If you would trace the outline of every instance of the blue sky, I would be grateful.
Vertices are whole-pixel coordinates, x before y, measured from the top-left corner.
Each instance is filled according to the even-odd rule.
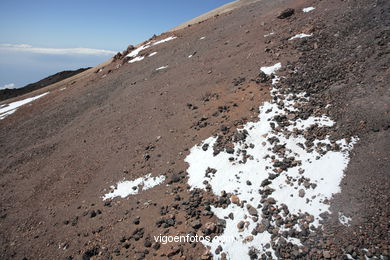
[[[115,52],[124,50],[129,44],[136,44],[149,38],[154,34],[159,34],[177,25],[231,1],[232,0],[198,0],[194,1],[184,0],[115,1],[101,0],[70,0],[64,1],[50,0],[0,0],[0,87],[21,87],[57,72],[68,69],[77,69],[81,67],[94,66],[106,60]],[[74,48],[85,48],[80,50]]]

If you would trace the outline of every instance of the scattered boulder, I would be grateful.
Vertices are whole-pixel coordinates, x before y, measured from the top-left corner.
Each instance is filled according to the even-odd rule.
[[[227,146],[226,151],[228,154],[233,154],[234,153],[234,149],[230,147],[228,147]]]
[[[180,181],[181,177],[176,174],[173,174],[170,179],[169,183],[167,184],[171,184],[176,183]]]
[[[205,232],[203,232],[207,235],[214,233],[216,230],[216,224],[212,222],[207,222],[205,225]]]
[[[287,18],[291,16],[295,13],[295,10],[291,8],[288,8],[284,10],[276,17],[279,19],[283,19]]]
[[[89,213],[89,217],[92,218],[96,217],[97,213],[96,214],[95,210],[91,210]]]
[[[210,251],[208,250],[207,250],[201,255],[201,259],[204,260],[208,260],[212,258],[212,255]]]
[[[93,248],[88,250],[84,252],[83,256],[82,257],[83,260],[88,260],[94,256],[98,255],[99,253],[99,248],[95,247]]]
[[[199,229],[202,225],[200,221],[198,220],[196,220],[192,222],[191,221],[190,226],[195,229]]]
[[[257,209],[252,206],[253,205],[247,204],[247,209],[249,214],[253,216],[258,216],[258,212]]]
[[[241,233],[244,229],[245,223],[244,221],[240,221],[237,225],[237,227]]]
[[[237,77],[239,78],[234,78],[232,83],[235,85],[233,86],[237,86],[243,83],[244,81],[245,83],[246,78],[244,77]]]
[[[240,201],[238,197],[239,196],[233,195],[230,197],[230,201],[234,204],[239,205],[240,203]]]
[[[169,257],[171,257],[179,253],[180,251],[180,247],[176,246],[175,246],[171,248],[167,255]]]
[[[140,217],[138,216],[133,220],[133,224],[137,225],[140,224]]]
[[[144,245],[144,246],[149,248],[150,247],[152,246],[152,243],[148,237],[146,240],[145,238]]]

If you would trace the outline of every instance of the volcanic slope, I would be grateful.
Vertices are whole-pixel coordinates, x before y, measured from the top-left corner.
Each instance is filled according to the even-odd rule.
[[[322,259],[389,258],[389,252],[389,124],[389,1],[281,1],[256,1],[182,29],[164,33],[127,50],[100,66],[63,81],[0,104],[0,153],[1,215],[0,254],[3,259],[211,259]],[[233,241],[173,242],[156,241],[160,236],[224,236]]]

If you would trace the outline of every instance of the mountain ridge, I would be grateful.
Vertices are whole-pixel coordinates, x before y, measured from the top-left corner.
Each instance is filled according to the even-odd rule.
[[[0,101],[4,101],[4,100],[17,97],[39,89],[53,84],[63,80],[74,76],[91,68],[92,67],[87,67],[89,68],[82,68],[75,70],[67,70],[59,72],[56,73],[46,77],[36,82],[28,84],[25,86],[20,88],[12,89],[1,89],[0,92]]]

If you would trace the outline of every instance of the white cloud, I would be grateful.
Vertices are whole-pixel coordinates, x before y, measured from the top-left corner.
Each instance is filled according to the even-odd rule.
[[[10,84],[6,84],[0,87],[0,89],[8,89],[6,88],[10,89],[15,88],[15,84],[13,83],[8,83]]]
[[[0,44],[0,51],[6,51],[23,52],[41,54],[64,55],[89,55],[102,56],[113,55],[117,53],[115,51],[99,49],[83,48],[43,48],[33,47],[32,45],[24,44]]]

